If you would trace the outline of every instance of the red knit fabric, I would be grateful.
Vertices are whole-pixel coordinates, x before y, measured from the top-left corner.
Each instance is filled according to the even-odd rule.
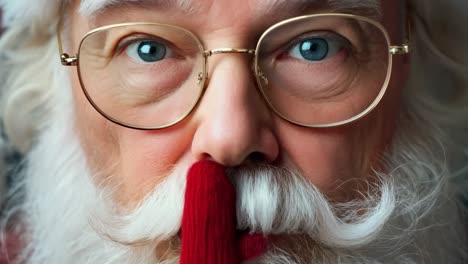
[[[235,191],[234,187],[225,175],[223,167],[215,162],[209,161],[201,161],[196,163],[191,167],[187,176],[187,183],[185,197],[185,203],[182,221],[182,244],[180,260],[180,264],[236,264],[240,263],[236,233]]]
[[[240,256],[241,260],[249,260],[260,256],[265,253],[267,249],[267,245],[266,238],[261,234],[247,234],[240,237]]]

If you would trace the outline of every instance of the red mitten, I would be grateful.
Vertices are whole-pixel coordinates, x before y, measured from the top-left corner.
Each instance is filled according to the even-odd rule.
[[[267,250],[267,241],[265,237],[261,234],[246,234],[241,236],[240,241],[240,259],[243,261],[252,259],[260,256],[266,252]]]
[[[180,260],[180,264],[240,264],[238,241],[236,235],[236,225],[235,188],[224,173],[224,168],[220,165],[214,162],[205,160],[196,163],[191,167],[187,176],[187,181],[185,197],[185,203],[182,221],[182,244]]]

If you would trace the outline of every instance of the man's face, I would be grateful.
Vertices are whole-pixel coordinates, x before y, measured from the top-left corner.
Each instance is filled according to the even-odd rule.
[[[404,77],[402,60],[395,57],[390,85],[384,97],[375,110],[365,117],[353,123],[333,128],[307,128],[292,124],[271,111],[259,91],[251,70],[251,56],[246,54],[225,54],[209,58],[208,70],[209,80],[204,95],[195,110],[183,121],[169,128],[147,131],[130,129],[112,123],[99,114],[87,100],[83,93],[76,72],[71,72],[76,112],[76,127],[96,184],[117,188],[115,199],[124,206],[133,207],[163,180],[175,166],[188,167],[198,160],[209,159],[227,167],[233,167],[246,164],[264,163],[284,167],[295,168],[334,201],[348,200],[356,195],[363,182],[371,180],[373,169],[379,170],[381,157],[393,134],[395,122],[399,113],[400,88]],[[127,22],[151,22],[175,25],[191,31],[201,40],[206,49],[230,47],[241,48],[254,48],[258,37],[270,26],[282,20],[297,16],[329,11],[329,7],[304,1],[207,1],[195,1],[190,12],[173,5],[139,5],[133,4],[112,6],[92,17],[81,16],[78,12],[79,1],[75,1],[71,24],[71,50],[78,50],[78,44],[85,33],[99,26]],[[391,1],[382,1],[383,16],[380,20],[388,31],[393,42],[401,42],[400,28],[403,22],[399,8]]]

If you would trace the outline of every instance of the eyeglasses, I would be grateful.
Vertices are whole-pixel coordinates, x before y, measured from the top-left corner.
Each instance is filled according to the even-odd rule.
[[[379,22],[365,17],[348,14],[330,13],[303,16],[287,19],[268,28],[260,37],[255,49],[224,48],[205,50],[200,40],[192,32],[176,26],[156,23],[128,23],[109,25],[92,30],[83,37],[76,56],[72,57],[63,52],[59,31],[59,46],[62,64],[68,66],[77,66],[80,81],[83,92],[94,108],[108,120],[126,127],[145,130],[162,129],[176,124],[188,116],[195,109],[207,86],[207,61],[210,56],[226,53],[245,53],[253,56],[253,69],[259,90],[269,107],[282,118],[294,124],[306,127],[331,127],[350,123],[368,114],[381,100],[386,90],[391,76],[393,55],[410,53],[408,44],[392,46],[387,31]]]

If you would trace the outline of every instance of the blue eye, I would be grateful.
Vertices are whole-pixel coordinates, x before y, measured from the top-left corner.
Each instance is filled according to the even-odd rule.
[[[318,61],[322,60],[327,57],[329,50],[329,46],[328,42],[324,39],[320,38],[316,38],[312,39],[309,39],[301,42],[299,46],[299,51],[302,57],[308,60],[313,61]]]
[[[132,58],[140,62],[152,63],[160,61],[167,57],[171,54],[171,50],[169,49],[163,44],[154,40],[142,40],[140,41],[136,41],[130,44],[126,49],[127,54]]]
[[[300,41],[295,43],[289,51],[290,56],[301,60],[305,60],[314,63],[318,63],[337,54],[345,45],[343,42],[342,37],[334,36],[319,36],[315,37],[312,37],[300,40]]]

